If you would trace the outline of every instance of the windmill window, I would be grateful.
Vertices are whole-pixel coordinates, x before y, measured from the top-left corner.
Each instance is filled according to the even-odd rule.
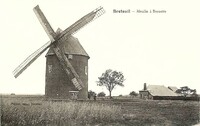
[[[68,59],[73,59],[73,55],[68,55]]]
[[[53,65],[48,65],[48,72],[51,73],[52,71],[52,69]]]
[[[85,66],[85,73],[87,76],[88,72],[88,68],[89,67]]]

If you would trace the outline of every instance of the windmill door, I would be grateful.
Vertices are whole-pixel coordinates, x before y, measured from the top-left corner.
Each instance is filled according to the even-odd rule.
[[[80,91],[69,91],[70,95],[70,99],[75,100],[79,99],[78,98],[78,92]]]

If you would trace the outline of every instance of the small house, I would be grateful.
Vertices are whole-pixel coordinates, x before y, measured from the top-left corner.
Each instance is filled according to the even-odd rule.
[[[178,94],[173,91],[172,90],[168,88],[163,85],[148,85],[146,88],[146,90],[142,89],[144,90],[139,91],[140,97],[140,98],[145,99],[160,100],[176,99],[174,98],[179,96],[178,95]],[[143,84],[146,85],[146,84],[147,83]]]

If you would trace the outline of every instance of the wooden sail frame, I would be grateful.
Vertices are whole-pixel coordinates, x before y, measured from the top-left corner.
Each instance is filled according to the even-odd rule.
[[[65,71],[70,77],[72,82],[77,89],[80,90],[84,87],[82,82],[78,75],[66,56],[65,55],[56,45],[56,43],[60,43],[58,42],[63,40],[61,38],[65,37],[66,38],[71,35],[76,33],[79,30],[92,21],[98,17],[105,13],[104,9],[101,7],[98,8],[89,13],[77,21],[69,27],[59,34],[56,34],[51,26],[43,13],[40,8],[38,4],[37,6],[33,8],[34,11],[37,17],[45,31],[50,39],[51,40],[37,50],[24,60],[13,72],[15,78],[16,78],[26,69],[48,48],[53,45],[53,49],[60,62],[60,63]]]

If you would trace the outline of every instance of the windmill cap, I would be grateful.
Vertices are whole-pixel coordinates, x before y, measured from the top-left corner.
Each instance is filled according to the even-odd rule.
[[[58,45],[60,49],[64,51],[65,54],[78,55],[80,55],[85,56],[89,58],[89,56],[82,46],[77,38],[71,35],[67,37],[64,36],[64,37],[60,39],[65,39],[58,44]],[[46,56],[55,55],[54,51],[53,50],[51,46],[46,55]],[[62,32],[62,31],[59,27],[57,31],[55,32],[60,33]]]

